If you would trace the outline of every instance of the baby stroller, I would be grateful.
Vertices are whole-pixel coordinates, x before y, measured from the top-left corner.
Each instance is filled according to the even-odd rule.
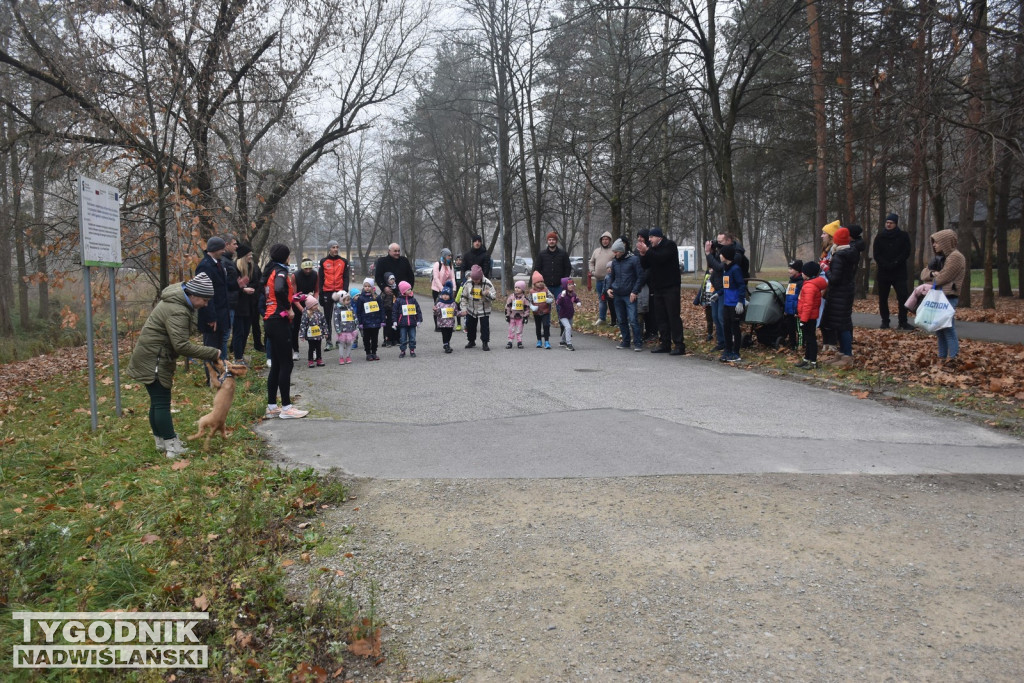
[[[746,348],[751,347],[755,338],[759,344],[776,350],[785,338],[784,318],[785,300],[785,286],[777,282],[755,279],[748,279],[748,302],[745,309],[743,322],[751,325],[751,331],[743,335],[742,347]],[[753,290],[749,289],[751,283],[757,283]]]

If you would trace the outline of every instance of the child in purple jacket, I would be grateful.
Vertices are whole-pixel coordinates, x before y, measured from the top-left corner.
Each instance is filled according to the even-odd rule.
[[[561,338],[560,345],[566,347],[569,351],[574,351],[572,340],[572,321],[575,311],[581,304],[580,300],[576,294],[574,282],[571,278],[561,278],[562,291],[555,302],[561,328]]]

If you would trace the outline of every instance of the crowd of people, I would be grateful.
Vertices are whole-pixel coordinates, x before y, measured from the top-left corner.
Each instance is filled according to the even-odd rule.
[[[230,355],[242,362],[250,334],[256,351],[266,352],[268,372],[266,418],[295,419],[308,415],[290,402],[291,373],[304,340],[309,368],[325,367],[324,353],[337,348],[339,365],[348,365],[361,340],[366,361],[379,361],[379,347],[399,346],[398,358],[416,358],[418,328],[430,314],[445,353],[452,353],[453,333],[465,329],[467,349],[490,350],[490,319],[498,292],[490,279],[491,259],[479,235],[473,235],[472,248],[456,258],[444,247],[431,271],[431,309],[427,315],[414,294],[415,271],[397,243],[374,263],[374,274],[350,289],[350,267],[334,240],[317,268],[306,258],[292,274],[289,247],[279,243],[268,248],[269,262],[261,270],[250,248],[230,235],[210,237],[192,280],[167,286],[145,323],[127,373],[145,385],[150,398],[149,418],[156,448],[172,458],[187,452],[174,430],[169,404],[177,357],[203,358],[219,374]],[[686,354],[680,307],[681,276],[677,245],[657,227],[639,231],[632,249],[605,231],[589,263],[599,298],[597,323],[618,325],[621,341],[616,348],[642,351],[646,340],[653,341],[651,352],[679,356]],[[865,247],[860,225],[843,226],[837,221],[822,227],[822,249],[816,262],[791,261],[785,295],[783,339],[791,349],[805,349],[797,367],[807,369],[818,365],[819,332],[823,349],[836,354],[827,361],[843,368],[853,363],[853,306],[857,273]],[[526,327],[532,317],[537,348],[551,350],[552,311],[559,325],[561,346],[573,352],[573,320],[581,303],[575,289],[569,257],[552,231],[534,261],[535,270],[529,280],[517,280],[503,303],[508,330],[506,349],[523,349]],[[954,310],[967,267],[953,230],[941,230],[930,237],[934,256],[920,275],[923,285],[909,298],[906,278],[911,242],[891,213],[871,252],[878,266],[879,310],[882,328],[890,327],[889,289],[895,289],[898,299],[898,328],[909,329],[909,306],[929,288],[941,288]],[[751,270],[743,246],[736,237],[725,232],[704,245],[707,270],[693,304],[704,307],[708,341],[716,340],[721,362],[739,362],[743,339],[741,329]],[[939,359],[956,362],[960,346],[954,324],[937,332]],[[190,341],[195,332],[201,333],[202,345]]]

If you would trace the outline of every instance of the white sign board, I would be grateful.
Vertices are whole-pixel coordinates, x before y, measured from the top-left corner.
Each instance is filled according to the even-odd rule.
[[[122,265],[119,192],[114,188],[83,176],[79,176],[79,212],[83,265],[118,268]]]

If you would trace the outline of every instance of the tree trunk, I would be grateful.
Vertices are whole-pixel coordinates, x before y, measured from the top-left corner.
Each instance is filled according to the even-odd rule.
[[[984,229],[983,247],[984,261],[984,283],[982,305],[983,309],[995,309],[995,299],[993,275],[995,224],[996,194],[995,161],[995,149],[990,149],[989,167],[986,176],[987,195],[986,202],[986,221]]]
[[[38,279],[38,307],[37,316],[40,320],[49,321],[50,315],[48,269],[46,250],[46,227],[45,204],[47,155],[42,149],[37,137],[32,144],[32,190],[33,212],[32,244],[35,252],[36,271]]]
[[[852,0],[847,0],[843,14],[840,39],[841,61],[842,122],[843,128],[843,170],[846,212],[845,220],[852,224],[857,222],[856,200],[854,190],[854,175],[853,140],[855,135],[854,128],[853,96],[851,67],[853,59],[852,52],[852,18],[854,10]],[[822,116],[825,117],[824,100],[822,106]],[[822,216],[821,226],[828,221]],[[821,81],[824,85],[824,74]]]
[[[978,148],[979,128],[983,122],[985,111],[984,99],[987,76],[987,0],[975,0],[972,7],[969,27],[972,45],[970,69],[966,89],[970,95],[965,113],[964,146],[964,159],[959,206],[959,249],[967,262],[967,271],[958,306],[964,308],[971,307],[970,273],[973,257],[973,228],[979,167]]]
[[[1008,250],[1009,212],[1010,194],[1012,190],[1013,152],[1007,147],[1003,149],[1000,167],[997,218],[995,239],[996,247],[996,266],[998,274],[998,296],[1003,297],[1009,297],[1013,295],[1010,273]],[[1012,137],[1015,131],[1015,125],[1010,132]]]

